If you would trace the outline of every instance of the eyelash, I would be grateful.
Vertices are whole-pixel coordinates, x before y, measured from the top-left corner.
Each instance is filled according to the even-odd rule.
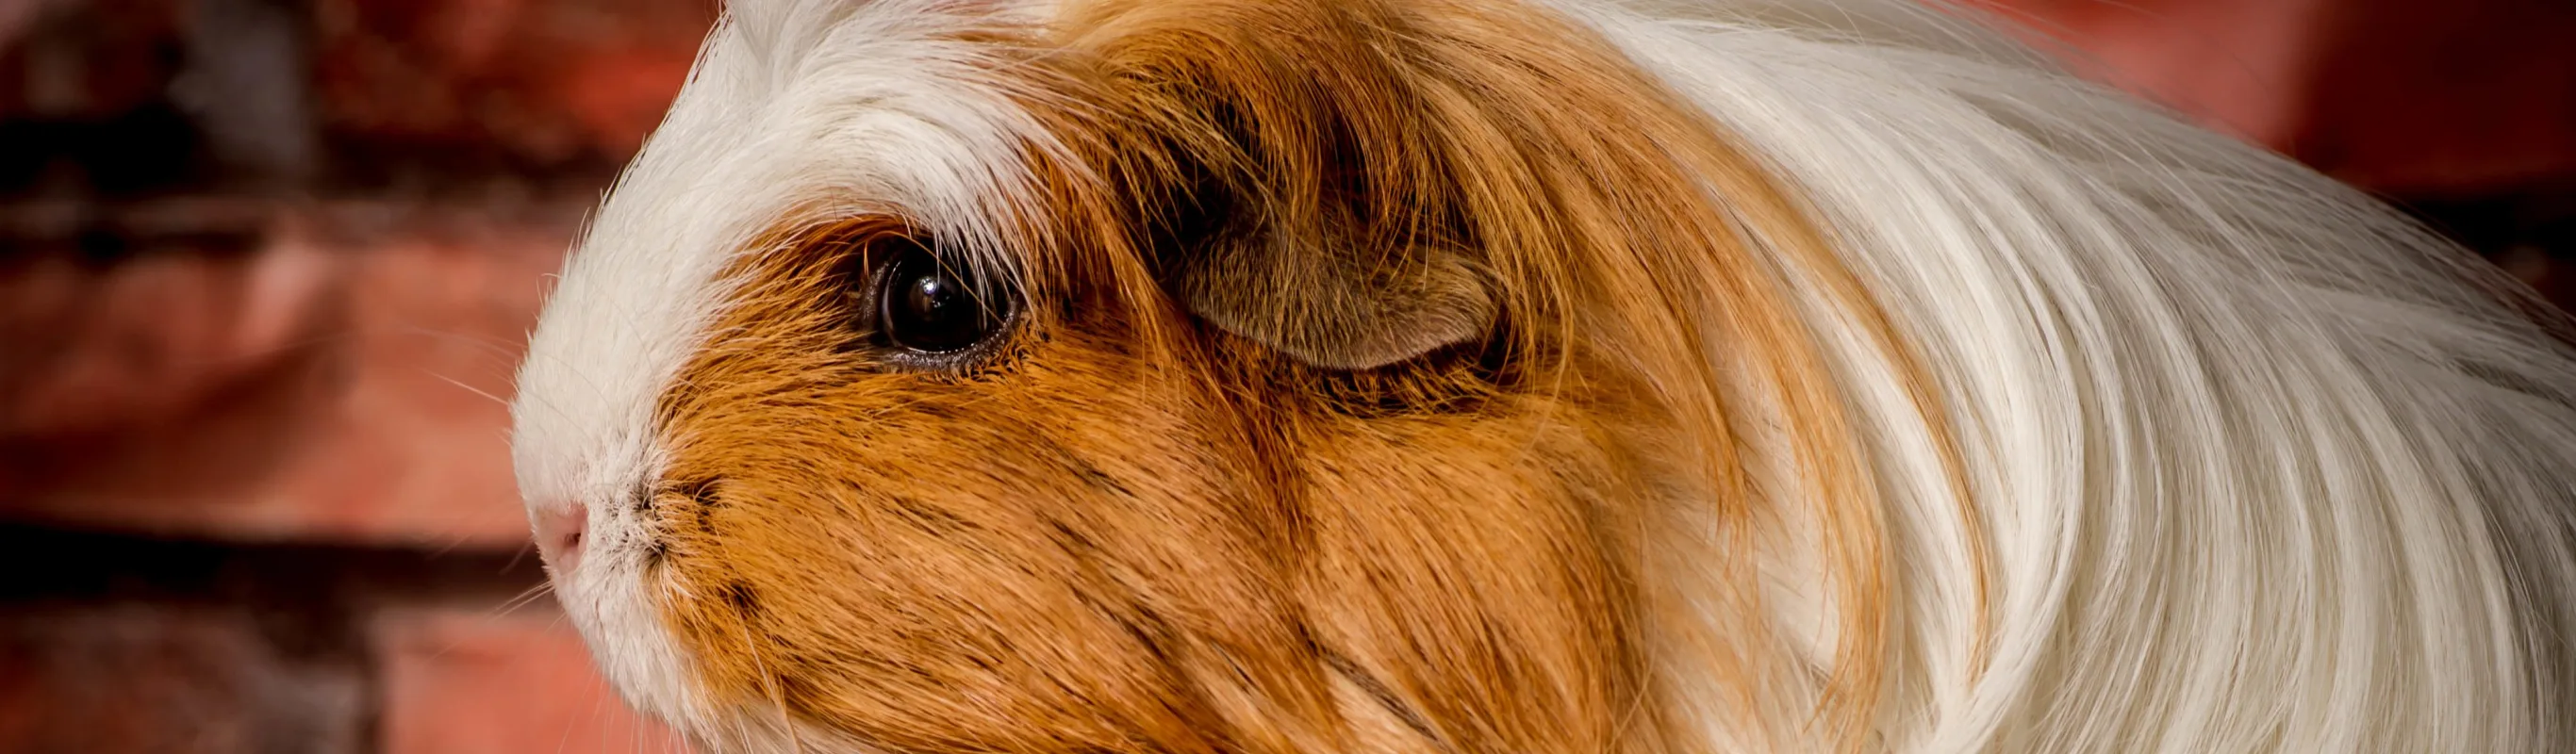
[[[866,267],[853,281],[860,287],[851,293],[857,308],[853,315],[866,340],[872,361],[899,370],[959,374],[987,365],[1011,338],[1019,323],[1022,307],[1007,282],[951,273],[966,266],[932,240],[898,236],[876,242],[861,257]],[[902,328],[957,326],[956,321],[933,320],[904,325],[894,320],[906,314],[936,317],[942,301],[934,293],[927,309],[904,312],[893,298],[905,292],[897,286],[923,280],[927,274],[950,296],[944,302],[970,301],[976,305],[964,313],[978,318],[971,341],[955,348],[926,348],[906,343]],[[931,339],[959,334],[932,332],[913,336]],[[925,261],[937,267],[925,269],[921,266]]]

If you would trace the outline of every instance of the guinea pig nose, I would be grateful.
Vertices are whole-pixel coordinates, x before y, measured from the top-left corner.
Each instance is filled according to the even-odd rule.
[[[586,510],[580,506],[572,506],[564,509],[544,511],[535,516],[535,537],[541,555],[559,573],[567,573],[575,568],[581,553],[586,527]]]

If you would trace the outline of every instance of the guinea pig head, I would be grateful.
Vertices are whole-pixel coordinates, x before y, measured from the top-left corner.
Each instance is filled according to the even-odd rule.
[[[1794,215],[1749,163],[1577,31],[1528,9],[1361,2],[1137,3],[1088,0],[1029,10],[914,3],[737,3],[667,121],[610,197],[537,327],[516,406],[519,473],[563,603],[622,693],[710,749],[915,752],[1664,751],[1680,718],[1659,670],[1683,653],[1751,677],[1760,663],[1691,630],[1665,577],[1676,528],[1747,515],[1708,322],[1781,385],[1804,358],[1741,240],[1743,217]],[[1801,436],[1831,437],[1833,417],[1792,395],[1780,420]],[[1712,172],[1756,198],[1725,212],[1704,201]],[[1687,262],[1687,280],[1663,280],[1665,257]]]

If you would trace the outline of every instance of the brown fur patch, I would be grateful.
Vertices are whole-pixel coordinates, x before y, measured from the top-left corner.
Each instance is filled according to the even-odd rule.
[[[1054,27],[986,41],[1026,50],[1026,101],[1064,146],[1027,155],[1044,193],[1017,222],[1027,312],[998,356],[963,374],[894,369],[849,346],[848,274],[901,219],[796,211],[733,272],[747,282],[663,406],[670,461],[655,512],[668,617],[715,699],[748,715],[770,708],[816,731],[901,751],[1364,751],[1653,752],[1689,750],[1660,669],[1689,654],[1750,710],[1800,669],[1771,652],[1747,557],[1771,514],[1749,492],[1731,391],[1748,382],[1778,407],[1811,517],[1821,523],[1841,623],[1819,737],[1857,747],[1879,692],[1888,595],[1879,506],[1831,375],[1791,304],[1790,279],[1819,286],[1894,349],[1894,336],[1789,193],[1713,128],[1586,34],[1525,7],[1363,0],[1074,2]],[[1236,295],[1215,306],[1267,324],[1215,321],[1200,294],[1348,275],[1373,296],[1419,293],[1383,283],[1454,261],[1492,286],[1490,320],[1386,366],[1354,371],[1276,347],[1316,314]],[[1690,560],[1647,556],[1691,505],[1712,506],[1740,545]],[[1229,233],[1328,239],[1274,247],[1270,273],[1207,261]],[[1673,595],[1670,567],[1719,569],[1740,593]],[[1740,623],[1707,632],[1700,610]]]

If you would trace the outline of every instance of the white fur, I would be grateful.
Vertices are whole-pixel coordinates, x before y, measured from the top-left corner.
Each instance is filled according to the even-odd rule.
[[[2053,73],[2001,39],[1889,0],[1736,0],[1622,9],[1590,0],[1544,0],[1603,33],[1730,129],[1799,188],[1933,371],[1966,454],[1976,519],[1966,520],[1886,363],[1821,301],[1809,302],[1874,450],[1896,554],[1895,681],[1878,722],[1879,741],[1895,752],[2545,752],[2571,746],[2569,611],[2576,606],[2576,556],[2568,546],[2576,473],[2576,359],[2481,292],[2496,276],[2391,212],[2304,169]],[[1006,266],[992,229],[1023,196],[1018,155],[1047,137],[1002,97],[977,50],[930,36],[981,21],[958,3],[927,0],[736,2],[670,117],[621,182],[571,263],[533,338],[515,412],[520,480],[533,512],[585,504],[593,536],[578,573],[558,575],[564,602],[612,680],[639,706],[706,737],[726,724],[689,694],[684,662],[652,613],[627,502],[651,487],[663,438],[653,407],[704,330],[728,284],[716,275],[780,209],[817,196],[904,214]],[[1824,664],[1823,603],[1804,562],[1777,563],[1776,622]],[[1969,542],[1992,544],[1991,654],[1976,663]],[[1704,721],[1713,744],[1753,739],[1714,712]],[[1776,690],[1780,699],[1813,699],[1813,688]]]
[[[805,1],[738,3],[707,42],[691,78],[663,123],[625,173],[570,259],[532,337],[513,406],[515,467],[531,516],[582,506],[590,531],[575,573],[556,573],[557,594],[609,679],[635,705],[699,736],[756,738],[694,695],[686,661],[663,628],[656,607],[669,584],[647,583],[634,500],[655,490],[663,449],[674,441],[654,412],[687,357],[711,337],[709,322],[733,283],[719,275],[793,206],[827,203],[840,213],[895,213],[974,255],[977,263],[1006,266],[996,230],[1025,179],[1016,139],[1038,131],[983,75],[995,67],[982,50],[940,36],[998,19],[937,0]]]
[[[1936,374],[1968,458],[1979,521],[1961,521],[1912,409],[1880,358],[1860,341],[1839,343],[1850,399],[1876,436],[1896,552],[1898,684],[1879,721],[1883,743],[1902,752],[2315,752],[2558,751],[2570,744],[2568,610],[2576,601],[2569,546],[2576,473],[2576,358],[2496,301],[2500,277],[2381,206],[2302,168],[2051,72],[2002,40],[1908,5],[1772,0],[1630,10],[1562,3],[1728,127],[1799,186]],[[1989,536],[1995,564],[1992,661],[1976,666],[1966,542]],[[1816,625],[1817,589],[1780,603],[1782,626]],[[1819,331],[1847,332],[1816,304]]]

